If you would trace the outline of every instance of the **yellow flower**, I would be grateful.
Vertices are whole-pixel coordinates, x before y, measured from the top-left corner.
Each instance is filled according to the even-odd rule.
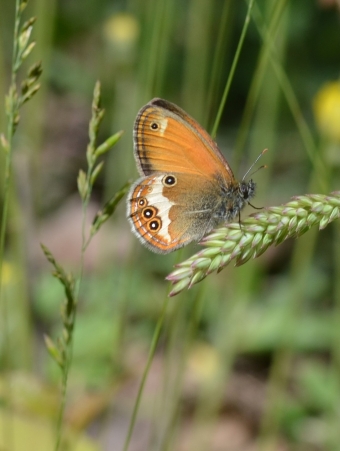
[[[2,285],[5,286],[9,284],[13,281],[14,275],[14,270],[13,266],[9,263],[5,262],[3,262],[2,271]]]
[[[220,370],[220,356],[218,352],[215,348],[208,344],[203,342],[195,345],[191,351],[188,361],[188,369],[194,379],[199,383],[207,383],[215,381],[219,374]]]
[[[132,15],[124,13],[118,13],[110,16],[106,21],[104,25],[104,34],[107,41],[117,44],[124,45],[130,44],[134,43],[137,39],[139,35],[139,23]]]
[[[322,134],[331,141],[340,142],[340,81],[335,81],[333,82],[329,82],[320,89],[314,98],[313,105],[314,113],[316,122],[319,129]]]

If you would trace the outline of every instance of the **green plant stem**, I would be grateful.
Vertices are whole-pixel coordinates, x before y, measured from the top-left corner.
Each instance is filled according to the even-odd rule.
[[[69,370],[72,362],[73,348],[73,333],[71,333],[67,349],[65,365],[62,372],[62,388],[60,409],[59,410],[57,424],[57,438],[55,446],[55,451],[59,451],[62,437],[62,426],[64,417],[66,401],[66,395],[67,391]],[[84,270],[84,256],[87,245],[86,234],[86,228],[87,210],[92,190],[90,186],[86,197],[82,205],[82,241],[78,282],[75,287],[75,292],[74,297],[75,301],[74,308],[74,315],[73,330],[76,322],[76,312]],[[88,167],[87,178],[89,180],[91,175],[92,167]]]
[[[187,20],[184,29],[185,34],[184,37],[185,55],[183,67],[183,80],[181,84],[181,104],[184,109],[188,111],[195,111],[195,117],[198,122],[204,125],[203,120],[207,105],[206,100],[208,79],[208,74],[211,70],[210,63],[210,57],[214,43],[210,31],[213,26],[214,1],[191,0],[187,2]],[[197,45],[198,41],[201,44]]]
[[[8,113],[7,124],[7,134],[6,138],[7,142],[4,179],[4,192],[0,236],[0,303],[3,320],[3,331],[4,349],[8,351],[10,346],[9,337],[9,333],[7,307],[6,302],[3,301],[3,292],[2,288],[3,282],[3,271],[4,253],[6,232],[8,220],[9,203],[11,180],[12,151],[13,137],[16,128],[14,123],[16,111],[13,109],[17,107],[12,102],[11,107]],[[16,64],[18,47],[18,38],[20,22],[20,0],[16,0],[15,13],[15,20],[13,40],[13,50],[11,76],[11,87],[15,87],[17,70]],[[3,436],[6,440],[9,449],[13,447],[13,426],[11,421],[4,421],[3,428]],[[5,372],[4,379],[4,391],[6,403],[10,405],[9,401],[11,398],[11,384]],[[7,360],[5,351],[5,366]]]
[[[2,297],[2,282],[5,239],[7,227],[11,179],[12,153],[13,136],[15,131],[15,117],[16,111],[14,110],[13,97],[12,98],[11,107],[8,115],[7,134],[7,143],[4,181],[4,194],[0,236],[0,304]],[[16,0],[15,21],[13,41],[13,54],[12,59],[11,82],[11,87],[16,87],[17,64],[18,42],[18,38],[20,22],[20,0]],[[17,108],[16,104],[14,108]]]
[[[288,384],[289,377],[294,355],[294,347],[290,341],[290,337],[288,335],[286,340],[282,345],[275,353],[273,357],[268,384],[268,392],[265,411],[262,418],[262,422],[259,435],[260,451],[270,451],[276,447],[279,439],[280,418],[282,409],[282,405],[285,395],[285,390]],[[292,290],[289,299],[290,318],[288,322],[292,330],[299,328],[299,321],[302,311],[302,307],[304,288],[308,282],[308,273],[316,246],[318,235],[318,229],[312,228],[309,233],[308,239],[306,236],[302,237],[297,241],[291,261],[290,276]],[[315,186],[319,181],[317,174],[317,169],[316,167],[310,181],[310,186]]]
[[[153,7],[150,14],[153,19],[151,23],[151,27],[149,29],[151,38],[147,46],[149,50],[145,60],[148,63],[142,68],[146,70],[144,74],[145,78],[145,90],[148,94],[148,98],[152,97],[156,83],[160,81],[158,78],[159,73],[158,62],[159,49],[163,43],[162,36],[163,35],[162,31],[163,23],[166,18],[165,12],[166,10],[166,1],[161,1],[163,2],[150,3]]]
[[[290,337],[287,335],[286,341],[274,354],[269,376],[268,389],[265,412],[263,415],[259,439],[260,444],[259,449],[262,451],[269,451],[276,448],[279,437],[280,420],[285,393],[288,382],[294,354],[294,346],[290,341]],[[310,267],[315,248],[318,235],[318,230],[315,228],[310,231],[308,238],[305,236],[300,238],[297,242],[295,247],[290,270],[290,277],[292,289],[288,302],[290,315],[287,322],[292,330],[298,329],[300,317],[302,313],[302,304],[304,296],[304,289],[308,281],[308,271]]]
[[[173,384],[173,390],[170,392],[170,384],[164,384],[163,392],[167,392],[168,404],[166,404],[164,398],[161,406],[162,410],[159,413],[167,412],[167,422],[161,444],[157,449],[161,451],[167,451],[176,447],[171,445],[171,440],[173,437],[176,426],[181,417],[181,397],[183,386],[184,377],[189,351],[194,339],[194,334],[197,330],[198,325],[202,315],[202,310],[206,292],[206,286],[202,285],[194,299],[192,305],[189,309],[190,313],[189,318],[185,316],[182,302],[178,302],[178,311],[171,322],[171,333],[172,335],[167,352],[170,362],[168,362],[169,370],[171,365],[176,365],[176,369],[175,380]],[[170,354],[172,352],[176,355],[171,361]],[[170,372],[166,367],[165,372],[166,377]],[[177,326],[177,322],[181,323],[179,331]],[[189,323],[187,327],[183,325]],[[180,348],[180,354],[177,352]]]
[[[288,77],[277,58],[274,45],[271,38],[270,32],[264,24],[261,13],[257,5],[255,5],[253,11],[252,17],[261,37],[269,52],[269,60],[273,69],[294,119],[308,156],[314,167],[317,168],[319,183],[323,190],[326,191],[327,183],[329,176],[327,168],[323,159],[314,141],[312,134],[306,121],[303,115],[296,96]]]
[[[9,197],[11,177],[11,157],[8,152],[8,154],[6,157],[5,168],[4,191],[4,200],[3,207],[1,224],[0,247],[0,298],[1,300],[2,288],[2,279],[3,279],[2,275],[4,255],[4,248],[6,231],[7,227],[8,217],[9,201]],[[8,130],[11,131],[11,127],[9,125]],[[9,141],[9,147],[11,144]]]
[[[212,135],[212,139],[216,137],[217,130],[219,125],[229,91],[234,75],[237,65],[246,34],[250,20],[251,13],[254,1],[255,0],[250,0],[248,7],[247,13],[243,27],[241,35],[235,54],[230,72],[227,81],[222,97],[211,135]]]
[[[336,317],[335,325],[334,338],[331,349],[332,360],[332,364],[330,371],[335,380],[339,381],[340,370],[340,330],[337,326],[340,322],[340,281],[339,277],[335,277],[334,286],[334,298],[335,300],[334,313]],[[340,413],[336,400],[332,405],[333,407],[328,410],[326,418],[328,417],[331,428],[329,436],[326,442],[329,450],[337,450],[338,448],[340,437],[339,425]],[[334,231],[335,238],[334,255],[334,274],[340,274],[340,224],[338,224]],[[340,383],[337,384],[338,391],[337,398],[339,397]]]
[[[139,407],[145,384],[151,365],[160,336],[161,331],[163,326],[168,304],[170,298],[166,297],[163,304],[163,307],[154,332],[147,360],[139,387],[132,414],[130,421],[129,426],[124,445],[123,451],[127,451],[129,446],[135,424]]]
[[[226,50],[230,33],[230,27],[228,26],[228,22],[231,18],[231,13],[233,10],[231,2],[224,2],[224,3],[221,15],[221,19],[216,42],[210,78],[208,90],[206,98],[207,98],[206,103],[207,107],[204,114],[203,124],[208,124],[213,119],[208,116],[212,110],[214,96],[218,90],[218,85],[219,79],[221,75],[221,69],[223,66],[223,59],[226,54]]]
[[[69,371],[70,361],[69,357],[67,356],[65,365],[63,369],[62,378],[62,385],[61,402],[58,414],[57,424],[56,425],[57,437],[55,445],[55,451],[59,451],[62,437],[62,427],[64,416],[66,401],[67,384]],[[68,354],[69,356],[69,351]]]
[[[258,101],[265,77],[268,72],[268,67],[270,54],[267,42],[263,41],[256,69],[251,81],[243,114],[236,141],[235,149],[233,155],[233,168],[238,168],[247,139],[251,130],[251,123],[255,109],[258,105]],[[278,33],[280,30],[280,39],[282,39],[281,33],[281,29],[279,26],[282,15],[287,4],[287,0],[280,0],[275,4],[275,8],[272,14],[268,30],[268,36],[270,36],[272,41],[275,41]],[[274,158],[274,152],[269,153],[273,155],[272,158]],[[266,165],[270,168],[270,163]],[[261,186],[263,186],[263,181],[261,181]],[[268,112],[266,109],[266,113],[268,116]],[[270,148],[266,143],[266,147]]]

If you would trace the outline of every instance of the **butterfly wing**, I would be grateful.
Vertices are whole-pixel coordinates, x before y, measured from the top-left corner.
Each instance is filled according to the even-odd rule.
[[[134,129],[134,152],[138,168],[141,175],[148,175],[158,172],[169,173],[169,172],[198,174],[202,177],[210,178],[215,174],[222,175],[226,183],[231,182],[235,180],[231,169],[216,144],[209,135],[198,123],[179,107],[165,100],[156,98],[143,107],[139,112],[136,119]]]
[[[196,121],[175,105],[162,99],[154,99],[139,111],[134,125],[134,152],[139,172],[143,177],[136,182],[131,189],[128,198],[127,214],[134,233],[147,247],[156,252],[167,253],[177,249],[194,240],[199,240],[216,225],[221,216],[220,212],[225,208],[222,191],[226,192],[237,183],[227,162],[210,136]]]
[[[199,240],[217,224],[214,216],[219,198],[210,182],[202,183],[201,177],[190,174],[182,174],[172,173],[171,177],[176,178],[176,184],[167,187],[165,181],[167,176],[163,174],[153,175],[141,178],[131,187],[128,203],[128,217],[135,235],[148,247],[155,252],[164,253],[169,253],[185,245],[194,240]]]

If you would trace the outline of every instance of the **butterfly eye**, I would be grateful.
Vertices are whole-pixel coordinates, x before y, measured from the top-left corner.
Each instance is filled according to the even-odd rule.
[[[155,208],[149,207],[147,208],[145,208],[142,212],[143,217],[146,219],[150,219],[154,217],[157,213],[157,210]]]
[[[176,177],[172,175],[167,175],[169,176],[165,176],[162,181],[164,186],[172,186],[176,184],[177,182],[177,181]]]
[[[151,126],[150,126],[152,130],[156,130],[160,127],[159,126],[156,122],[151,123]]]
[[[143,198],[142,198],[138,201],[138,205],[141,207],[144,207],[146,204],[146,200]]]
[[[161,224],[160,220],[156,219],[157,220],[153,220],[148,224],[150,229],[151,230],[155,232],[159,230],[161,225]]]

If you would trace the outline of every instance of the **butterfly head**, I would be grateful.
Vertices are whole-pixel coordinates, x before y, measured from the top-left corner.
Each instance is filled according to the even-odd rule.
[[[246,202],[247,202],[254,197],[255,193],[256,184],[255,183],[251,178],[249,181],[243,181],[239,183],[239,194],[242,199]]]
[[[251,178],[248,182],[243,180],[240,182],[235,181],[229,185],[224,186],[222,189],[221,203],[217,206],[215,215],[216,221],[214,224],[214,228],[218,225],[218,221],[223,221],[228,222],[233,221],[235,217],[239,216],[240,212],[246,205],[255,195],[256,184]]]

